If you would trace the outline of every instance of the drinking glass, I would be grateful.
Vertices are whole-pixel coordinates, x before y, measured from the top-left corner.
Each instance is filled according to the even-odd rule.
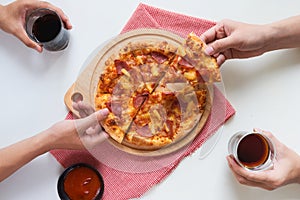
[[[26,31],[29,37],[34,41],[43,46],[46,50],[53,51],[59,51],[64,49],[68,46],[69,40],[69,34],[68,30],[64,28],[64,25],[59,15],[54,11],[50,9],[46,8],[40,8],[33,10],[26,12],[25,27]]]
[[[269,169],[273,166],[273,162],[275,158],[276,154],[275,147],[271,139],[267,137],[267,136],[260,132],[255,132],[239,131],[230,138],[228,145],[228,150],[229,154],[232,154],[237,163],[242,167],[248,170],[257,171]]]

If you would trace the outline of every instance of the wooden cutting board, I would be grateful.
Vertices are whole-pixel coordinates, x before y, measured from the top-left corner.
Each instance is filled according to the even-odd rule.
[[[139,41],[144,41],[163,40],[175,46],[183,44],[184,39],[170,32],[156,29],[140,29],[125,33],[114,38],[105,44],[100,46],[91,57],[87,61],[77,79],[65,94],[64,101],[69,110],[73,112],[77,116],[79,116],[77,111],[73,108],[72,104],[76,99],[81,98],[86,103],[94,107],[95,103],[94,99],[97,89],[99,78],[105,66],[105,61],[113,55],[117,55],[120,49],[130,42]],[[207,102],[204,113],[202,115],[199,122],[189,134],[179,141],[164,148],[157,150],[151,151],[134,149],[119,143],[110,138],[109,139],[110,143],[119,149],[128,153],[143,156],[156,156],[165,155],[179,150],[185,147],[194,140],[194,139],[201,131],[206,122],[210,112],[213,92],[213,87],[209,87],[208,90]]]

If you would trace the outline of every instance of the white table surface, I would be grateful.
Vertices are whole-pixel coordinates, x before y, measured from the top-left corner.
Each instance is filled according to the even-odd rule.
[[[227,97],[236,110],[236,115],[226,123],[222,130],[222,134],[215,148],[206,158],[202,159],[200,150],[183,160],[172,174],[144,195],[141,199],[192,199],[233,200],[268,199],[272,200],[293,199],[300,199],[300,185],[290,185],[271,192],[240,185],[233,177],[227,165],[225,157],[227,153],[227,143],[231,135],[240,130],[250,130],[254,127],[259,127],[271,131],[284,143],[300,153],[300,129],[299,125],[300,97],[300,49],[275,51],[254,59],[228,61],[222,68],[222,75]],[[12,36],[0,31],[0,51],[1,131],[0,148],[35,134],[47,128],[55,122],[64,118],[67,112],[63,100],[64,94],[77,77],[79,71],[86,58],[97,46],[111,37],[118,34],[140,2],[139,0],[121,1],[112,0],[106,1],[93,1],[51,0],[50,2],[62,8],[69,17],[74,27],[71,31],[71,41],[67,50],[59,53],[44,52],[39,54],[32,50],[25,47],[22,43]],[[186,1],[178,0],[169,1],[145,0],[146,4],[189,15],[216,21],[226,18],[252,23],[267,23],[294,15],[299,15],[300,1],[289,0],[281,1],[273,1],[249,0],[245,1],[231,0],[223,1],[217,0],[213,1],[193,0]],[[41,200],[52,200],[59,199],[56,190],[57,179],[63,169],[49,153],[37,158],[4,181],[0,183],[0,200],[16,200],[20,199]],[[9,3],[9,0],[0,0],[1,4]]]

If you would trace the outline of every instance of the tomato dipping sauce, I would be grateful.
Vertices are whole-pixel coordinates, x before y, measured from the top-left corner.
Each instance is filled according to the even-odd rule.
[[[72,166],[66,169],[59,179],[58,184],[58,189],[59,195],[62,200],[98,200],[102,198],[103,192],[104,187],[103,180],[100,174],[97,170],[90,166],[86,164],[81,163]]]

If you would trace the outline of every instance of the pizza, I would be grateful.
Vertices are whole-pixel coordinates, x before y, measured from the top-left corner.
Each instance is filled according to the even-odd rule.
[[[146,150],[155,150],[175,143],[183,138],[193,130],[201,118],[209,98],[207,85],[220,80],[220,73],[215,58],[206,55],[204,52],[205,45],[195,34],[191,33],[182,45],[176,46],[165,41],[143,41],[131,42],[120,48],[117,54],[110,57],[106,60],[104,68],[100,76],[95,97],[95,104],[96,110],[107,108],[110,110],[108,117],[101,122],[101,124],[111,138],[119,143],[135,149]]]

